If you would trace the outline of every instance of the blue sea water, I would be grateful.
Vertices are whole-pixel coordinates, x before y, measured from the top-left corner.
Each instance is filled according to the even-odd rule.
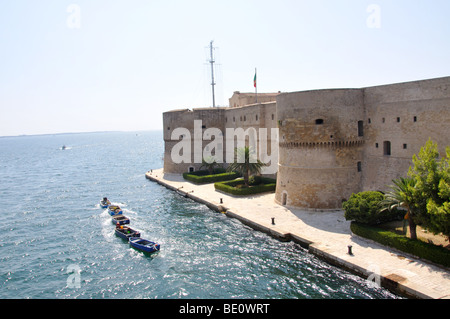
[[[360,278],[317,259],[295,243],[278,241],[264,234],[249,228],[238,221],[212,211],[206,207],[145,179],[144,174],[148,170],[162,167],[163,145],[162,132],[114,132],[8,137],[0,138],[0,266],[0,299],[17,298],[216,298],[366,298],[398,298],[386,290],[375,286]],[[161,243],[161,251],[151,256],[133,249],[124,240],[114,235],[114,226],[107,211],[98,205],[103,195],[120,205],[131,220],[131,226],[141,232],[142,237]]]

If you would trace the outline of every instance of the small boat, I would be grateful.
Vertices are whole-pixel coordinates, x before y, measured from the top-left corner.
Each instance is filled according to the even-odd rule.
[[[140,237],[140,233],[138,231],[134,230],[127,226],[118,225],[117,227],[116,225],[115,231],[116,235],[126,240],[127,240],[131,237]]]
[[[118,224],[121,225],[130,224],[130,219],[127,217],[123,215],[119,214],[120,215],[116,215],[112,216],[112,223],[116,225]]]
[[[66,146],[64,144],[61,148],[61,150],[65,150],[66,148]]]
[[[134,248],[145,252],[152,253],[160,250],[160,244],[150,241],[151,240],[144,239],[137,237],[131,237],[129,240],[129,244]]]
[[[106,208],[111,205],[111,203],[105,196],[100,202],[101,209],[102,208]]]
[[[121,215],[123,212],[121,208],[119,206],[115,205],[109,205],[108,207],[108,211],[111,216],[117,215]]]

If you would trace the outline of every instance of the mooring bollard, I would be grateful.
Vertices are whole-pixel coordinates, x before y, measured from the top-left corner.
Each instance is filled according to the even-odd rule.
[[[275,218],[274,217],[270,218],[272,219],[272,225],[275,225]]]
[[[348,253],[349,255],[353,255],[352,250],[352,245],[348,245]]]

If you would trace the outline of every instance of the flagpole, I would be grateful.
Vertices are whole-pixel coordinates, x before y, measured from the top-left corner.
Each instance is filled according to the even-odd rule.
[[[255,72],[254,83],[255,89],[256,103],[258,103],[257,94],[257,70],[255,67]]]

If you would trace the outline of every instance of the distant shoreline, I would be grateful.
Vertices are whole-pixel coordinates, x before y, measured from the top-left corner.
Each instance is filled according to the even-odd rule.
[[[146,130],[126,131],[115,130],[111,131],[96,131],[76,132],[72,132],[52,133],[30,134],[10,135],[6,135],[0,136],[0,138],[15,138],[26,137],[41,136],[62,135],[66,135],[87,134],[108,133],[127,133],[148,132],[154,132],[161,131],[162,133],[162,129],[155,129],[153,130]]]

